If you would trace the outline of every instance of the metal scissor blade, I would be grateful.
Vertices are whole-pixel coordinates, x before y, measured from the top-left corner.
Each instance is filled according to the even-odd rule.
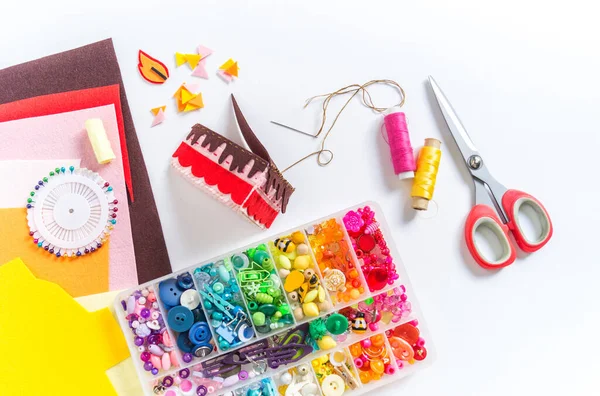
[[[429,81],[441,111],[444,117],[450,131],[464,159],[468,169],[472,174],[472,170],[469,166],[469,159],[474,155],[479,155],[478,151],[469,136],[453,108],[448,100],[432,76],[429,76]]]

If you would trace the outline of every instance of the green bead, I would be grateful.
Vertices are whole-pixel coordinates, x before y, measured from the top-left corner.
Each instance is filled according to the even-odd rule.
[[[49,174],[50,176],[54,176],[54,172],[52,170]]]
[[[32,203],[34,201],[30,198],[28,198],[27,201],[28,203]]]
[[[31,193],[30,191],[30,196],[32,196],[32,198],[35,194],[36,193],[32,191]]]
[[[55,173],[58,174],[60,173],[60,168],[56,167],[58,168],[55,168]]]
[[[43,180],[44,182],[48,182],[48,178],[46,177],[44,177]]]
[[[262,312],[256,312],[252,314],[252,319],[255,325],[255,326],[259,326],[259,327],[264,325],[266,321],[266,317],[264,313]]]
[[[369,298],[364,301],[366,305],[369,305],[373,304],[374,300],[371,296],[370,298]]]

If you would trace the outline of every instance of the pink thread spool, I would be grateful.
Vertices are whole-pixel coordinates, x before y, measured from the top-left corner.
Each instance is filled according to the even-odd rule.
[[[407,126],[405,114],[400,111],[400,107],[395,106],[387,110],[384,119],[385,128],[386,130],[395,174],[401,179],[413,178],[416,168],[416,164]]]

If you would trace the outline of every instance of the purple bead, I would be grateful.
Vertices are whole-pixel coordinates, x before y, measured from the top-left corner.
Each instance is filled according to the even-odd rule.
[[[143,318],[147,319],[151,314],[149,309],[147,308],[143,308],[140,313]]]
[[[148,344],[155,345],[160,344],[162,341],[162,337],[158,334],[153,334],[149,336],[148,335],[147,340]]]
[[[48,251],[49,249],[49,245],[45,245],[47,246],[44,246],[44,250]]]
[[[134,344],[137,346],[142,346],[144,343],[144,339],[140,337],[136,337],[134,341]]]
[[[208,391],[207,387],[203,385],[199,385],[196,390],[196,392],[197,396],[205,396],[208,392]]]
[[[91,249],[91,252],[93,252],[97,249],[95,247],[91,247],[90,251]]]
[[[34,188],[36,189],[34,190],[39,190],[40,186],[38,185],[37,184]]]
[[[185,353],[182,357],[182,358],[185,363],[189,363],[191,362],[193,358],[192,354],[188,353]]]
[[[167,388],[172,386],[174,382],[173,378],[170,376],[165,376],[162,381],[163,386],[167,387]]]
[[[147,371],[151,371],[154,367],[151,362],[148,361],[144,363],[144,369]]]
[[[97,248],[101,248],[102,246],[102,244],[101,243],[97,243]]]
[[[121,302],[123,309],[124,310],[126,310],[126,303],[123,299]]]
[[[76,256],[81,256],[82,254],[82,253],[78,251],[76,254]]]
[[[57,252],[56,255],[56,257],[61,257],[61,253],[59,252]]]
[[[86,254],[90,252],[90,250],[86,248],[84,251]]]
[[[188,378],[190,374],[190,370],[186,368],[179,371],[179,376],[184,379]]]
[[[38,185],[42,186],[43,185],[43,181],[39,180],[41,181],[38,181]]]
[[[145,362],[148,362],[150,359],[151,355],[150,353],[146,351],[147,352],[142,352],[140,355],[140,359]]]
[[[32,206],[31,204],[27,204],[27,208],[29,209],[33,207]]]
[[[49,253],[52,253],[50,254],[54,253],[54,249],[52,248],[50,248],[49,251]]]
[[[153,375],[157,375],[159,371],[157,368],[153,368],[151,371],[151,372]]]

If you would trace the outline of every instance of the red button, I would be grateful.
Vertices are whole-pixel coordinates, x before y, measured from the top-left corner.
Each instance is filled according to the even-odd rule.
[[[372,235],[368,234],[364,234],[358,238],[357,243],[358,247],[364,252],[369,252],[375,248],[376,244],[375,238]]]
[[[413,347],[414,353],[414,359],[418,361],[421,361],[425,359],[427,355],[427,351],[425,347],[421,347],[415,346]]]
[[[416,344],[420,335],[420,330],[408,322],[404,324],[399,326],[394,329],[394,335],[398,337],[402,338],[412,345]]]

